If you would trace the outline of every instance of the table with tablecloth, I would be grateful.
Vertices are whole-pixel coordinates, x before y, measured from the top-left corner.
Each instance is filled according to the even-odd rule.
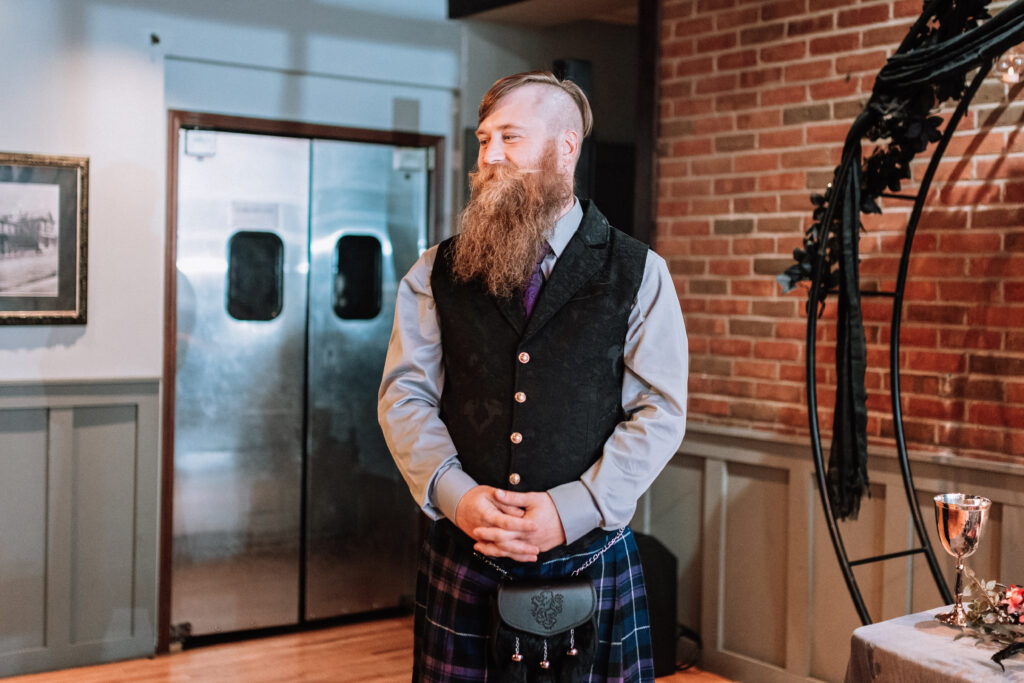
[[[851,650],[846,676],[846,683],[860,683],[865,681],[889,683],[992,683],[1024,682],[1024,656],[1019,655],[1003,660],[1005,672],[990,657],[1001,648],[996,644],[984,643],[971,636],[956,637],[962,633],[959,629],[944,625],[935,619],[936,614],[951,611],[950,606],[904,616],[858,628],[852,633]]]

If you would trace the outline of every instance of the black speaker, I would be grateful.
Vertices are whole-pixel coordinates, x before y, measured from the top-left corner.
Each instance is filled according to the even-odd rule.
[[[662,543],[652,536],[634,532],[639,551],[647,594],[647,601],[649,610],[655,677],[674,675],[676,669],[677,625],[677,559]]]
[[[594,139],[592,135],[583,141],[581,147],[581,154],[576,169],[575,179],[577,196],[583,199],[594,198],[595,186],[595,158]],[[567,79],[575,83],[589,99],[592,93],[592,64],[586,60],[571,58],[554,60],[552,73],[560,79]]]

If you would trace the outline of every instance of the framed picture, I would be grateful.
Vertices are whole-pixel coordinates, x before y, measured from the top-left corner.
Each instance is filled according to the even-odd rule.
[[[0,324],[86,324],[86,308],[88,159],[83,157],[48,156],[25,154],[0,153]]]

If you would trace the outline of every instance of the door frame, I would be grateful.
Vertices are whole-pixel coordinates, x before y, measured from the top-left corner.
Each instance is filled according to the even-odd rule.
[[[428,169],[428,181],[431,185],[428,195],[427,243],[434,244],[439,240],[443,210],[445,137],[408,132],[364,129],[292,121],[233,116],[181,110],[168,110],[167,147],[166,240],[164,291],[164,328],[161,403],[161,423],[160,512],[156,654],[166,654],[170,649],[171,586],[173,533],[175,390],[177,347],[177,225],[179,133],[184,127],[229,132],[353,142],[363,142],[433,149],[433,164]]]

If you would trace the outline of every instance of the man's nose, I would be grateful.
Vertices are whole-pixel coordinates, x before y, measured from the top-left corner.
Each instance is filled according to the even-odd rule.
[[[490,140],[483,151],[483,159],[484,163],[489,164],[503,163],[506,159],[504,147],[501,140]]]

